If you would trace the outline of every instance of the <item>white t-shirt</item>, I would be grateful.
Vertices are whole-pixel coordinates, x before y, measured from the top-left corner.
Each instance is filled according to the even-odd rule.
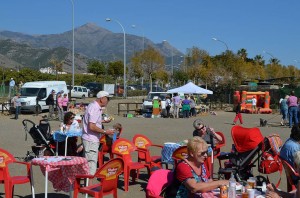
[[[253,98],[252,100],[252,104],[253,106],[256,105],[257,101],[256,98]]]

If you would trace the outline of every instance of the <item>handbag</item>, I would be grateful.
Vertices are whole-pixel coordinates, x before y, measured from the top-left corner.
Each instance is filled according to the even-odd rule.
[[[261,161],[259,167],[259,172],[265,174],[270,174],[278,171],[281,172],[282,170],[282,165],[281,161],[278,156],[278,155],[273,156],[273,155],[268,152],[264,152],[261,157]]]

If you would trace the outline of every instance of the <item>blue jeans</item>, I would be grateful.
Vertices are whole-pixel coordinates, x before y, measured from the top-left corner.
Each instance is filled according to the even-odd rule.
[[[285,120],[287,119],[288,109],[281,109],[282,119]]]
[[[15,119],[18,119],[18,116],[20,113],[21,106],[16,106],[15,113]]]
[[[294,125],[297,125],[298,124],[297,111],[298,111],[296,106],[291,106],[293,107],[289,107],[289,127],[292,127],[293,125],[293,118],[294,120]]]

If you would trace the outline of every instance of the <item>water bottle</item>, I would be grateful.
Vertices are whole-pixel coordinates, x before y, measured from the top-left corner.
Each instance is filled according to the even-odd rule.
[[[266,184],[267,183],[263,182],[262,187],[262,192],[265,193],[266,193],[267,189]]]
[[[228,197],[231,198],[235,198],[236,196],[236,181],[234,177],[233,173],[231,173],[231,179],[230,177],[229,182]]]
[[[115,131],[113,135],[113,139],[112,142],[114,143],[115,142],[117,138],[117,133],[119,132]]]

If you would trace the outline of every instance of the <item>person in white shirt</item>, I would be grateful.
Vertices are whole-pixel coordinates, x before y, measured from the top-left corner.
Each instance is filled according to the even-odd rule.
[[[15,82],[13,78],[12,77],[9,83],[9,94],[8,96],[10,99],[12,91],[14,91],[15,86]]]
[[[166,104],[167,118],[171,117],[170,116],[170,115],[171,101],[170,96],[166,96]]]
[[[256,108],[257,101],[255,97],[256,96],[253,96],[252,101],[252,113],[257,113]]]

